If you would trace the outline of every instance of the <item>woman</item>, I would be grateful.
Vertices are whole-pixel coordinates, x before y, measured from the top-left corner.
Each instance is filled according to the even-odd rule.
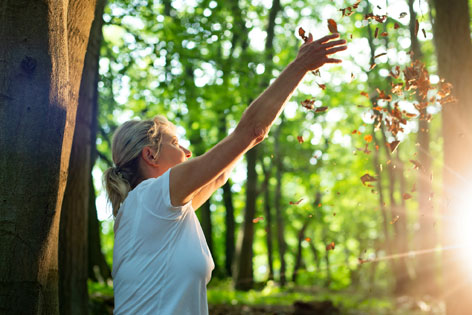
[[[175,127],[165,118],[158,116],[151,120],[125,122],[115,133],[112,145],[113,160],[116,166],[107,170],[103,176],[115,219],[115,240],[113,268],[115,299],[115,314],[207,314],[206,285],[210,279],[214,264],[199,223],[194,212],[205,202],[214,191],[223,185],[235,164],[246,152],[264,139],[292,93],[307,72],[315,70],[327,63],[340,63],[342,60],[329,58],[333,54],[346,48],[346,40],[335,40],[339,35],[333,34],[314,41],[311,34],[300,48],[297,56],[280,75],[246,110],[234,131],[203,155],[189,160],[191,152],[179,144],[175,132]]]

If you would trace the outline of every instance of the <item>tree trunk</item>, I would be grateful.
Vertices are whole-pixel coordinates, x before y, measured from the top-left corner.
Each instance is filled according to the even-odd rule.
[[[275,159],[276,175],[276,185],[274,201],[274,206],[276,211],[277,233],[278,244],[280,264],[280,285],[284,286],[286,282],[286,262],[285,260],[286,244],[284,236],[284,220],[282,211],[281,198],[282,174],[283,170],[282,159],[280,148],[279,136],[284,123],[284,117],[282,112],[282,121],[274,134],[275,139],[274,150]]]
[[[247,169],[246,198],[246,204],[243,229],[244,233],[240,237],[241,241],[238,245],[240,252],[238,250],[235,283],[235,289],[248,290],[252,288],[253,284],[253,268],[252,264],[253,252],[252,245],[254,237],[254,229],[252,221],[254,217],[256,205],[257,191],[256,187],[257,183],[257,173],[255,169],[257,158],[257,146],[246,153],[247,163]],[[267,29],[267,37],[265,46],[269,56],[265,65],[272,66],[272,51],[274,34],[275,20],[277,14],[280,9],[280,0],[273,0],[272,6],[269,13],[269,19]],[[270,80],[262,80],[260,85],[267,85]],[[241,13],[238,7],[232,10],[236,13]],[[240,15],[234,18],[242,22]],[[243,45],[242,49],[247,48]]]
[[[79,86],[90,28],[93,19],[95,0],[57,1],[30,1],[18,0],[2,2],[0,14],[3,18],[0,33],[0,123],[2,130],[0,137],[0,170],[0,196],[2,206],[0,216],[0,308],[4,314],[57,314],[59,310],[58,299],[58,247],[59,225],[75,122]]]
[[[264,182],[263,186],[264,194],[264,207],[265,211],[266,233],[266,240],[268,261],[269,271],[268,280],[274,280],[273,258],[272,229],[272,215],[270,197],[270,187],[269,182],[271,175],[270,170],[265,167],[263,159],[261,157],[260,162],[263,170],[264,176]]]
[[[226,227],[225,246],[225,266],[226,272],[229,277],[233,275],[232,269],[234,260],[235,252],[235,229],[234,208],[232,198],[231,184],[229,179],[223,187],[223,197],[226,211],[225,222]]]
[[[96,107],[97,103],[98,65],[102,35],[103,15],[105,1],[98,0],[95,13],[96,17],[92,24],[87,52],[85,56],[79,95],[76,123],[69,165],[69,170],[62,208],[60,225],[59,246],[59,305],[61,314],[86,314],[88,310],[88,292],[87,283],[88,273],[87,252],[87,243],[88,214],[90,191],[90,180],[92,166],[91,159],[91,147],[96,145],[92,141],[92,125],[97,113]]]
[[[237,253],[237,263],[235,273],[235,288],[238,290],[250,290],[253,286],[253,251],[254,225],[252,221],[254,217],[256,207],[257,191],[257,174],[255,166],[256,166],[257,154],[257,147],[255,147],[246,153],[247,167],[246,196],[246,203],[242,233],[239,238]]]
[[[466,238],[463,233],[469,233],[471,228],[471,221],[467,219],[470,212],[470,178],[472,178],[472,166],[469,159],[472,154],[472,135],[470,129],[472,122],[472,45],[470,35],[470,18],[468,0],[449,1],[445,0],[434,0],[436,14],[434,26],[434,36],[436,43],[439,75],[453,85],[453,95],[457,98],[456,102],[444,105],[442,111],[444,146],[443,191],[442,216],[444,220],[442,246],[448,246],[462,244]],[[470,279],[470,258],[466,260],[468,249],[462,247],[444,253],[443,258],[444,285],[443,283],[447,314],[472,314],[472,283]]]
[[[97,211],[95,202],[96,198],[92,175],[89,178],[90,187],[89,191],[90,195],[89,197],[88,216],[88,278],[96,282],[111,279],[111,270],[102,251],[100,235],[100,223],[97,216]]]

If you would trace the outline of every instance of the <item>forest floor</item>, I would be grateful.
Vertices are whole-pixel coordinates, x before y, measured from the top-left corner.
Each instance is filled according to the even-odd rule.
[[[209,286],[208,291],[209,315],[216,315],[310,315],[419,315],[428,314],[445,315],[444,305],[441,301],[428,297],[423,298],[406,296],[394,297],[387,294],[373,293],[366,294],[359,291],[346,289],[336,291],[313,287],[304,288],[294,287],[282,289],[274,286],[267,286],[259,290],[251,290],[247,292],[236,291],[221,283],[215,286]],[[91,315],[105,315],[113,313],[113,287],[103,287],[99,290],[96,286],[92,287],[90,292],[89,309]]]

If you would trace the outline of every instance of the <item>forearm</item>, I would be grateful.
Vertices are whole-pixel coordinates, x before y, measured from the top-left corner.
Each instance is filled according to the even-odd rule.
[[[302,65],[300,65],[294,61],[288,65],[273,83],[247,108],[242,117],[237,127],[243,130],[254,132],[259,140],[256,142],[260,142],[267,133],[270,127],[281,112],[296,88],[303,78],[306,73],[306,71]]]

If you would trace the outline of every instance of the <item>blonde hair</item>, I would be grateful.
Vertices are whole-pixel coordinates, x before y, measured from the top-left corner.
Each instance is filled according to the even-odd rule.
[[[108,199],[112,206],[114,216],[118,215],[118,210],[130,191],[136,187],[143,179],[139,171],[139,161],[140,155],[144,147],[149,146],[153,147],[156,151],[156,157],[158,157],[159,153],[163,130],[169,129],[174,130],[175,126],[164,117],[160,115],[148,120],[131,120],[126,122],[119,127],[114,134],[112,142],[112,158],[115,166],[108,168],[103,175],[103,181],[106,188]]]

